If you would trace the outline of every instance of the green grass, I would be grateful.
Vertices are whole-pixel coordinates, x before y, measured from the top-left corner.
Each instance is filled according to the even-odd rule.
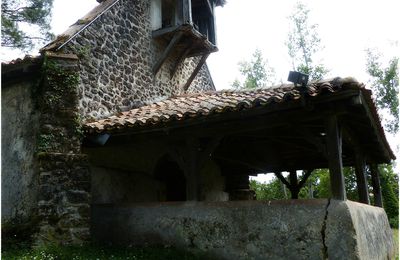
[[[3,250],[1,259],[5,260],[9,259],[32,260],[30,259],[41,260],[90,260],[129,259],[143,259],[150,260],[163,259],[168,260],[185,259],[189,260],[196,259],[204,259],[204,257],[190,253],[171,248],[158,248],[154,247],[144,248],[119,248],[88,246],[81,247],[63,246],[55,246],[53,247],[31,249],[24,248],[26,249],[17,248],[9,250]]]
[[[399,260],[399,230],[397,229],[392,229],[393,231],[394,240],[395,244],[395,259]]]

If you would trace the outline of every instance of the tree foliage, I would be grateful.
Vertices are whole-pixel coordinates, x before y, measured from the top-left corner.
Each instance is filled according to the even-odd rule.
[[[382,193],[383,205],[386,212],[391,226],[394,227],[398,227],[399,223],[399,187],[398,180],[399,182],[398,174],[394,173],[392,165],[379,165],[380,176],[380,180]]]
[[[371,82],[377,105],[381,112],[386,111],[391,115],[391,119],[386,119],[384,123],[385,129],[386,130],[391,133],[396,133],[399,129],[399,66],[398,68],[399,58],[395,57],[391,58],[386,66],[381,63],[382,54],[371,49],[367,49],[366,54],[367,58],[366,69],[371,78]]]
[[[50,32],[50,27],[51,11],[53,4],[53,0],[3,0],[1,4],[2,9],[1,16],[2,21],[1,26],[1,32],[2,34],[1,43],[3,47],[17,48],[23,50],[31,50],[35,43],[41,43],[50,39],[51,39],[52,35]],[[27,33],[21,28],[25,28],[28,26],[34,26],[38,32],[33,35]]]
[[[280,180],[275,177],[273,177],[273,179],[268,183],[261,183],[255,180],[251,180],[250,183],[250,188],[255,191],[257,200],[272,200],[285,199],[285,193],[284,188],[281,183]]]
[[[292,61],[293,70],[299,71],[308,74],[312,80],[318,80],[323,78],[328,71],[322,64],[315,64],[315,54],[321,50],[321,40],[317,32],[318,24],[309,24],[309,14],[310,10],[303,4],[301,2],[297,2],[293,12],[288,18],[290,22],[289,34],[286,43],[288,49],[288,53]]]
[[[398,174],[394,173],[392,165],[379,165],[382,196],[384,208],[387,213],[391,227],[398,227],[399,202],[398,198],[399,194],[399,179]],[[299,198],[310,198],[310,187],[313,187],[313,198],[330,198],[331,195],[329,169],[315,169],[304,186],[300,191]],[[257,200],[269,200],[286,199],[282,184],[279,179],[274,177],[269,183],[261,183],[255,180],[250,180],[250,188],[255,191]],[[356,175],[354,167],[345,167],[343,171],[345,179],[345,187],[348,200],[358,201],[358,195]],[[370,182],[370,192],[368,193],[372,194],[372,186]],[[370,198],[372,205],[374,199],[372,195]],[[290,191],[287,188],[288,194],[290,198]],[[312,186],[308,185],[312,182]]]
[[[243,83],[236,79],[232,85],[236,89],[253,89],[266,86],[268,84],[272,83],[275,73],[273,69],[268,65],[268,61],[262,57],[262,52],[258,49],[256,49],[252,56],[252,59],[249,61],[243,61],[239,63],[239,68],[240,72],[245,78]]]

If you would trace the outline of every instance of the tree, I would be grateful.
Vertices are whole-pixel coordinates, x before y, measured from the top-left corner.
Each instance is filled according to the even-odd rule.
[[[273,177],[271,181],[268,183],[261,183],[255,180],[251,180],[250,183],[250,188],[255,191],[257,200],[272,200],[285,199],[285,192],[280,180],[275,177]]]
[[[299,71],[309,75],[311,80],[318,80],[323,78],[328,71],[323,65],[314,63],[315,54],[323,48],[320,45],[321,41],[317,31],[318,24],[310,24],[308,19],[310,10],[305,5],[298,1],[293,12],[288,18],[290,22],[288,38],[286,42],[286,45],[288,49],[288,53],[292,61],[293,70]]]
[[[381,188],[382,192],[383,206],[388,216],[390,224],[393,228],[398,228],[399,222],[399,199],[398,201],[399,193],[399,185],[398,183],[399,179],[397,174],[393,172],[393,168],[391,164],[387,165],[380,165],[379,167]]]
[[[265,86],[269,83],[271,83],[274,76],[274,72],[273,68],[269,67],[267,60],[263,59],[262,52],[258,49],[256,49],[252,56],[252,58],[249,62],[243,61],[239,63],[239,69],[241,74],[245,77],[245,81],[242,83],[237,79],[232,83],[233,88],[238,89],[253,89]]]
[[[50,32],[50,27],[51,11],[53,4],[53,0],[3,0],[1,4],[2,11],[1,16],[2,21],[1,26],[1,30],[2,36],[1,41],[2,47],[17,48],[23,50],[28,50],[32,49],[35,43],[42,43],[52,38],[52,34]],[[35,28],[30,28],[39,32],[38,35],[32,35],[25,32],[20,28],[28,25]]]
[[[371,78],[372,89],[376,99],[376,103],[381,112],[381,118],[388,118],[382,116],[385,113],[389,114],[392,118],[384,121],[385,130],[393,134],[399,131],[399,69],[398,65],[399,59],[398,57],[394,57],[389,60],[387,66],[383,66],[381,60],[383,54],[371,49],[367,49],[366,54],[367,58],[366,69]]]

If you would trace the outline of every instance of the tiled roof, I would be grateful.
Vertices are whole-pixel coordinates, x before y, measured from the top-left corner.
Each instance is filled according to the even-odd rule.
[[[192,118],[206,117],[215,114],[220,114],[231,111],[240,111],[262,106],[267,106],[271,103],[278,103],[290,100],[295,100],[301,97],[299,90],[294,88],[292,84],[287,84],[276,87],[267,88],[245,91],[238,91],[230,90],[181,95],[128,111],[94,122],[87,123],[85,127],[86,133],[97,133],[112,132],[125,129],[131,129],[139,127],[151,126],[155,126],[175,121],[184,121],[185,119]],[[337,92],[343,89],[354,88],[365,88],[362,84],[351,78],[334,78],[336,79],[317,82],[309,84],[308,95],[313,96],[317,96],[324,92]]]
[[[40,62],[42,57],[41,56],[37,56],[25,55],[23,59],[19,58],[6,62],[2,62],[1,65],[2,65],[2,69],[7,68],[9,68],[22,65],[28,65]]]

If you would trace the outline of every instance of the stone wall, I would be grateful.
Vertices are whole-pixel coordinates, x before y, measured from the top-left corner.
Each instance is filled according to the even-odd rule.
[[[39,177],[38,186],[39,192],[38,203],[39,231],[36,235],[35,244],[59,244],[82,244],[90,239],[89,226],[90,216],[89,212],[90,194],[90,175],[87,157],[81,153],[81,140],[82,136],[80,119],[78,111],[78,86],[79,76],[77,72],[77,57],[73,55],[56,55],[48,53],[45,57],[45,61],[42,68],[43,78],[37,98],[41,115],[38,139],[36,146],[38,151]]]
[[[348,201],[338,201],[322,199],[312,200],[252,201],[164,203],[154,203],[111,205],[92,205],[92,233],[94,241],[107,244],[138,245],[158,245],[175,246],[185,250],[200,251],[218,259],[392,259],[393,253],[393,240],[385,212],[380,208],[373,207]]]
[[[37,138],[39,130],[39,114],[37,104],[34,99],[34,90],[38,87],[34,84],[35,80],[31,80],[16,84],[2,87],[1,114],[2,133],[1,174],[2,184],[1,182],[2,223],[18,217],[26,218],[31,216],[36,207],[38,183],[37,165],[35,155],[37,151],[36,146]]]
[[[79,88],[80,112],[85,118],[101,118],[122,110],[126,110],[159,100],[174,95],[182,93],[184,83],[197,64],[198,58],[188,58],[179,66],[175,76],[171,78],[170,72],[177,57],[177,53],[173,54],[164,64],[155,76],[152,71],[152,67],[166,46],[166,44],[154,41],[151,36],[150,17],[150,1],[144,0],[120,0],[67,44],[62,51],[77,54],[80,58],[80,76],[81,80]],[[213,82],[205,64],[189,88],[191,92],[207,90],[214,90]]]

